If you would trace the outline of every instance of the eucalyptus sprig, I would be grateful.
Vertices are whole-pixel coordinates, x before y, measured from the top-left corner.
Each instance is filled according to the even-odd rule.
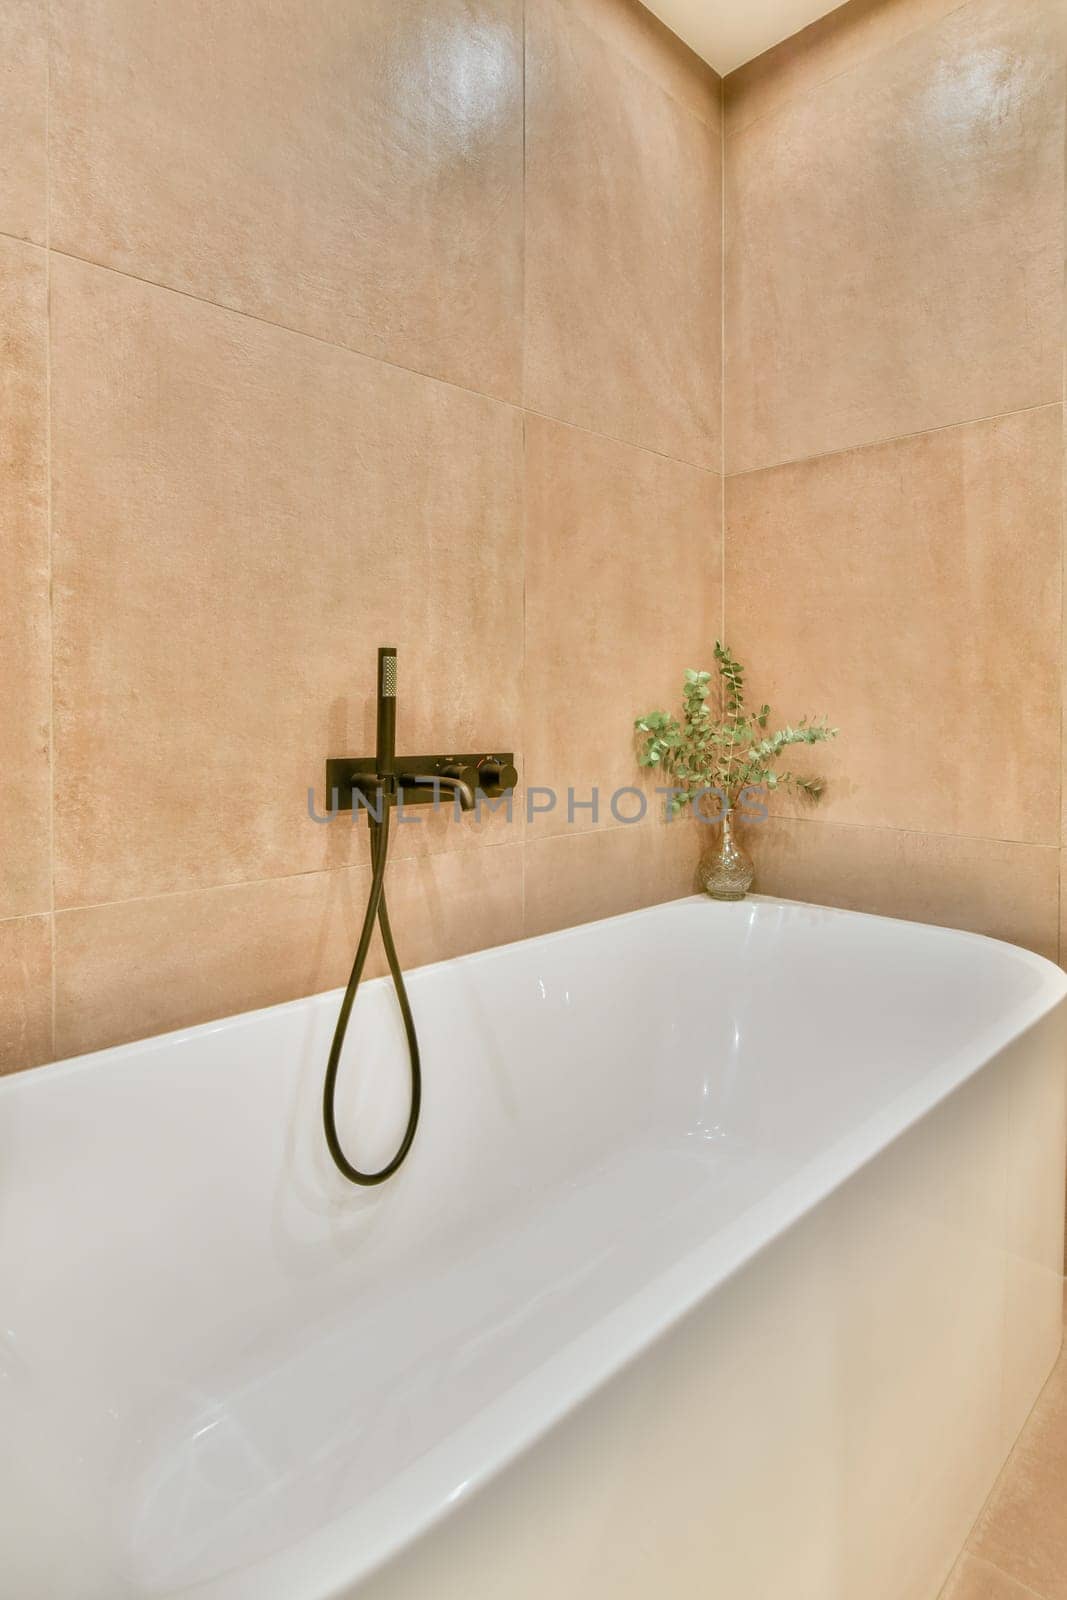
[[[676,815],[703,790],[721,790],[732,809],[743,789],[762,786],[771,791],[791,786],[812,801],[817,801],[825,790],[822,780],[776,770],[775,764],[788,746],[814,745],[836,737],[839,730],[828,725],[826,719],[803,718],[796,726],[788,724],[768,734],[770,707],[764,703],[755,713],[745,709],[744,670],[724,644],[716,640],[714,655],[720,682],[721,697],[720,714],[714,717],[708,705],[713,674],[708,671],[686,670],[681,719],[657,710],[637,720],[634,728],[641,738],[638,759],[641,766],[661,769],[676,790],[669,803]]]

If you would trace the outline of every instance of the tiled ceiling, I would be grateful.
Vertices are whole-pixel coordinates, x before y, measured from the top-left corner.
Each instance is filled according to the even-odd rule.
[[[840,4],[840,0],[644,0],[648,7],[691,47],[721,74],[725,75],[834,9]]]

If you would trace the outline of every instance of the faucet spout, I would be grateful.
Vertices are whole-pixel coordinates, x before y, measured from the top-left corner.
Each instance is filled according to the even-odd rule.
[[[461,810],[465,812],[475,810],[475,798],[471,786],[462,778],[443,773],[428,775],[416,774],[403,776],[401,782],[403,786],[411,785],[430,786],[434,788],[434,797],[436,801],[441,790],[447,790],[458,800]]]

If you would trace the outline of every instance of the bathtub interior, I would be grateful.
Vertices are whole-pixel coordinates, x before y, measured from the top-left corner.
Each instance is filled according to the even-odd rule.
[[[759,1247],[780,1194],[802,1211],[806,1173],[828,1188],[854,1164],[1041,1014],[1062,993],[1048,964],[983,939],[768,901],[721,908],[701,900],[675,904],[416,972],[410,985],[425,1050],[424,1126],[410,1164],[382,1191],[354,1192],[333,1173],[320,1143],[320,1079],[337,997],[321,997],[42,1071],[0,1090],[0,1279],[9,1287],[2,1350],[7,1471],[0,1501],[24,1595],[61,1594],[76,1562],[86,1600],[168,1594],[266,1558],[396,1484],[562,1349],[589,1337],[675,1265],[729,1239],[720,1268]],[[382,1157],[403,1120],[403,1046],[390,991],[375,983],[359,999],[351,1046],[375,1071],[345,1077],[339,1124],[364,1130],[354,1152],[366,1163]],[[459,1467],[436,1480],[438,1504],[468,1487]],[[48,1524],[68,1530],[63,1544],[41,1538]]]

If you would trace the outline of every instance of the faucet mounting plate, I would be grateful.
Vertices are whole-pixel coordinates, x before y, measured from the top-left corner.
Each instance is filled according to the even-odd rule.
[[[414,777],[454,776],[460,775],[473,791],[479,787],[478,769],[488,761],[505,768],[515,765],[513,752],[483,751],[475,753],[403,756],[396,757],[395,770],[405,809],[414,805],[434,803],[435,791],[433,784],[415,784]],[[332,808],[332,791],[337,790],[337,811],[347,811],[353,809],[353,791],[357,790],[372,798],[379,784],[375,757],[343,757],[326,759],[326,806]],[[449,805],[451,798],[445,788],[439,791],[441,805]]]

